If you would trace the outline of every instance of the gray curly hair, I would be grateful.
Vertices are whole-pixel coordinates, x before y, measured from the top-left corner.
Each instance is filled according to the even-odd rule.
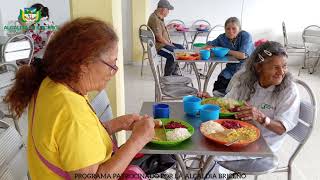
[[[258,82],[258,74],[255,68],[257,64],[261,63],[265,63],[269,58],[266,57],[279,56],[281,56],[288,57],[287,53],[285,49],[280,43],[272,41],[267,41],[256,48],[249,58],[246,62],[245,67],[245,71],[239,75],[239,82],[236,87],[233,87],[239,89],[238,98],[240,100],[248,101],[252,97],[256,90],[255,87],[256,82]],[[287,71],[284,78],[280,84],[276,86],[273,92],[272,97],[273,98],[277,98],[281,91],[287,88],[292,82],[293,78],[291,73]]]
[[[225,27],[226,28],[229,23],[231,23],[237,25],[241,31],[241,25],[240,20],[236,17],[232,17],[228,18],[225,22],[224,28]]]

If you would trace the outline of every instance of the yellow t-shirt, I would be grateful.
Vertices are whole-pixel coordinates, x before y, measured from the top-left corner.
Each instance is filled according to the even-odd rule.
[[[71,91],[65,86],[59,83],[56,83],[47,77],[41,84],[36,101],[35,113],[32,131],[36,147],[44,158],[54,165],[68,172],[87,167],[94,164],[101,163],[107,160],[111,157],[112,149],[112,141],[104,128],[95,114],[88,105],[84,97]],[[31,137],[31,121],[34,104],[33,98],[29,105],[29,118],[28,151],[28,160],[29,170],[32,180],[56,180],[64,179],[54,173],[41,161],[36,153]]]

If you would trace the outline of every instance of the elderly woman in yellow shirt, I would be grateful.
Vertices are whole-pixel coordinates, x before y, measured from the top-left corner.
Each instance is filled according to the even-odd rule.
[[[118,49],[118,38],[113,29],[102,21],[91,18],[79,18],[65,24],[55,35],[48,45],[42,61],[36,62],[30,66],[25,65],[20,68],[16,75],[16,80],[14,85],[5,97],[5,101],[9,104],[10,109],[15,116],[20,117],[27,105],[29,109],[28,160],[30,176],[33,180],[44,179],[50,180],[63,179],[74,179],[79,174],[93,174],[100,173],[113,175],[123,173],[133,158],[154,136],[154,122],[151,117],[132,114],[119,117],[101,124],[85,95],[91,91],[104,89],[108,81],[114,76],[118,69],[116,65]],[[112,142],[109,135],[121,130],[132,130],[132,134],[127,142],[112,156]]]

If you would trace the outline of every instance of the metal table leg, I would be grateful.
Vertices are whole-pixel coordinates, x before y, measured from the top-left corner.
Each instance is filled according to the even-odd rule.
[[[191,62],[191,66],[193,67],[197,80],[198,85],[198,89],[200,92],[202,88],[201,87],[201,82],[200,75],[195,62]]]
[[[206,161],[205,160],[204,166],[201,172],[200,177],[203,177],[203,179],[206,174],[209,168],[209,165],[213,163],[211,162],[214,162],[214,156],[209,156]]]
[[[187,169],[182,157],[180,157],[182,156],[178,154],[174,154],[175,157],[181,169],[182,173],[182,179],[185,180],[186,180],[187,170]]]
[[[209,68],[205,77],[203,92],[206,92],[207,91],[207,87],[212,74],[216,67],[219,63],[215,62],[217,63],[210,63],[210,64]]]

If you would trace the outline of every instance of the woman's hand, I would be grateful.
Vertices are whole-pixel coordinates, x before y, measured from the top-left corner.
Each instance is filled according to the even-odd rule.
[[[121,130],[132,130],[133,126],[133,124],[137,121],[141,120],[144,117],[137,114],[127,114],[129,115],[124,115],[116,118],[116,119],[121,126],[122,127]]]
[[[200,49],[209,50],[215,46],[209,45],[207,45],[204,47]]]
[[[250,105],[246,103],[247,104],[243,107],[238,107],[237,110],[239,112],[235,114],[235,116],[237,119],[246,120],[253,120],[259,122],[261,124],[263,124],[266,117],[266,115],[265,115],[255,107]]]
[[[198,92],[197,95],[199,98],[210,98],[211,97],[208,92]]]
[[[111,120],[106,122],[103,124],[105,128],[108,132],[110,134],[112,134],[122,130],[132,130],[133,126],[133,125],[135,122],[140,120],[144,118],[142,117],[150,117],[147,115],[141,116],[137,114],[130,114],[126,115],[120,116]]]
[[[136,142],[143,147],[146,144],[150,141],[151,141],[155,134],[154,128],[155,126],[154,119],[150,117],[145,115],[146,116],[143,116],[141,120],[135,122],[133,127],[132,130],[132,134],[130,138],[131,139],[132,139]]]

